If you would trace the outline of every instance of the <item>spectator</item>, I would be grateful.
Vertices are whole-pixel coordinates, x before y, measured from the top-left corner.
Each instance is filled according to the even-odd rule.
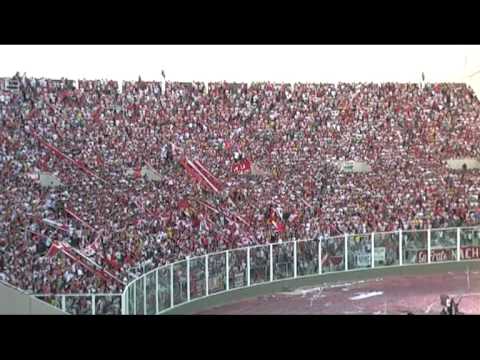
[[[478,157],[479,104],[471,89],[462,84],[337,84],[288,84],[255,83],[250,85],[230,83],[166,83],[164,92],[160,82],[123,82],[121,94],[117,82],[102,80],[80,80],[76,88],[70,80],[25,79],[20,82],[20,93],[0,87],[0,171],[3,187],[0,195],[0,249],[3,253],[0,271],[13,285],[36,292],[120,292],[121,284],[100,279],[62,256],[48,257],[46,253],[52,242],[58,239],[86,252],[97,239],[99,246],[88,254],[92,259],[120,279],[127,279],[176,259],[248,245],[351,234],[479,224],[478,201],[469,196],[479,192],[478,169],[449,170],[445,162],[449,158]],[[207,191],[191,179],[177,161],[183,157],[198,160],[226,186],[219,194]],[[366,161],[372,170],[367,173],[343,173],[337,165],[338,161]],[[63,184],[55,188],[43,188],[31,178],[41,170],[54,174]],[[242,175],[232,171],[233,164],[243,159],[252,163],[252,171]],[[32,135],[33,131],[76,163],[58,157]],[[263,263],[266,258],[259,254],[257,278],[265,277]],[[59,229],[46,224],[44,218],[66,226]],[[235,219],[232,214],[240,214],[249,225]],[[212,205],[219,213],[210,210],[198,200]],[[68,214],[69,208],[81,221]]]

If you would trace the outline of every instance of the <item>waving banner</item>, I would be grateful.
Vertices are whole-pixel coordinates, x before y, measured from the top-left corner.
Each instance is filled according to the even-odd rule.
[[[240,174],[247,173],[251,171],[251,163],[248,159],[244,159],[240,161],[233,164],[232,169],[233,172],[237,174]]]

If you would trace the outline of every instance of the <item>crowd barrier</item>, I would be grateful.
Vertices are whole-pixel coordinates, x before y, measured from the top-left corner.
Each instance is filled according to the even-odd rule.
[[[121,304],[122,298],[121,294],[97,294],[39,294],[31,295],[67,313],[75,315],[120,315],[122,306]]]
[[[126,286],[122,296],[122,315],[152,315],[159,314],[186,303],[205,297],[238,289],[276,281],[312,276],[335,272],[398,266],[480,259],[480,227],[453,228],[400,231],[365,234],[346,235],[309,240],[300,240],[252,246],[187,258],[152,270],[131,282]]]

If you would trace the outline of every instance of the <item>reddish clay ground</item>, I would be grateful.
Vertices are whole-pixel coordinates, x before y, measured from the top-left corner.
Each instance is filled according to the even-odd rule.
[[[466,314],[480,314],[480,274],[479,270],[460,272],[450,272],[441,274],[406,276],[389,276],[384,278],[329,284],[324,287],[318,287],[300,288],[288,293],[280,293],[249,299],[203,311],[201,314],[354,314],[405,314],[409,312],[416,314],[439,314],[441,310],[440,295],[445,294],[452,296],[457,300],[461,299],[459,310]]]

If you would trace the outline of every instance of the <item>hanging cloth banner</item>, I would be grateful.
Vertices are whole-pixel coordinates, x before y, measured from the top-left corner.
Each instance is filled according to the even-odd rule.
[[[58,252],[64,253],[63,254],[73,261],[81,265],[89,271],[98,276],[102,278],[103,280],[108,281],[108,278],[112,279],[122,285],[126,285],[122,281],[109,272],[101,268],[101,266],[96,263],[83,254],[78,250],[74,248],[67,243],[63,242],[54,241],[50,247],[48,253],[49,257],[55,256]]]
[[[65,207],[64,211],[75,219],[79,222],[84,226],[91,230],[91,231],[95,231],[96,230],[77,215],[77,214],[73,212],[74,211]]]
[[[180,159],[179,162],[184,169],[191,178],[198,182],[208,190],[210,190],[210,186],[209,188],[202,180],[196,172],[187,164],[186,159]]]
[[[212,190],[217,193],[218,193],[224,188],[220,181],[207,170],[200,162],[196,161],[192,161],[187,158],[180,159],[180,163],[189,175],[201,184],[205,188],[208,190]]]
[[[50,144],[46,141],[33,130],[31,132],[32,136],[36,138],[40,143],[48,149],[59,158],[63,160],[67,160],[74,164],[78,168],[83,172],[92,177],[94,177],[101,181],[105,184],[108,182],[103,179],[89,170],[83,162],[77,161],[63,153],[58,149],[54,146]]]
[[[97,254],[97,251],[100,247],[100,240],[103,230],[101,230],[94,241],[82,250],[85,255],[89,257]]]
[[[209,182],[213,184],[219,191],[223,190],[223,185],[220,180],[216,177],[208,170],[197,160],[193,160],[195,161],[192,161],[197,168],[202,174],[203,176],[207,178]]]
[[[307,200],[302,199],[302,202],[308,207],[313,209],[314,208],[311,204],[306,201]]]
[[[249,223],[236,213],[232,213],[231,215],[227,214],[225,211],[221,210],[206,202],[201,200],[195,200],[199,203],[203,205],[212,211],[219,215],[223,215],[229,222],[236,223],[235,219],[234,218],[241,222],[248,227],[250,226]]]
[[[42,220],[44,221],[43,222],[50,226],[55,228],[55,229],[63,231],[68,233],[70,228],[69,226],[65,224],[59,223],[55,221],[46,218]]]
[[[232,166],[232,171],[237,174],[240,174],[247,173],[251,171],[251,163],[248,159],[244,159],[236,163]]]
[[[201,171],[199,167],[197,167],[197,164],[193,162],[188,159],[186,159],[186,164],[196,173],[197,177],[198,178],[202,179],[203,182],[212,190],[217,193],[220,191],[218,187],[216,187],[214,183],[211,182],[209,178],[205,175],[205,173]]]

